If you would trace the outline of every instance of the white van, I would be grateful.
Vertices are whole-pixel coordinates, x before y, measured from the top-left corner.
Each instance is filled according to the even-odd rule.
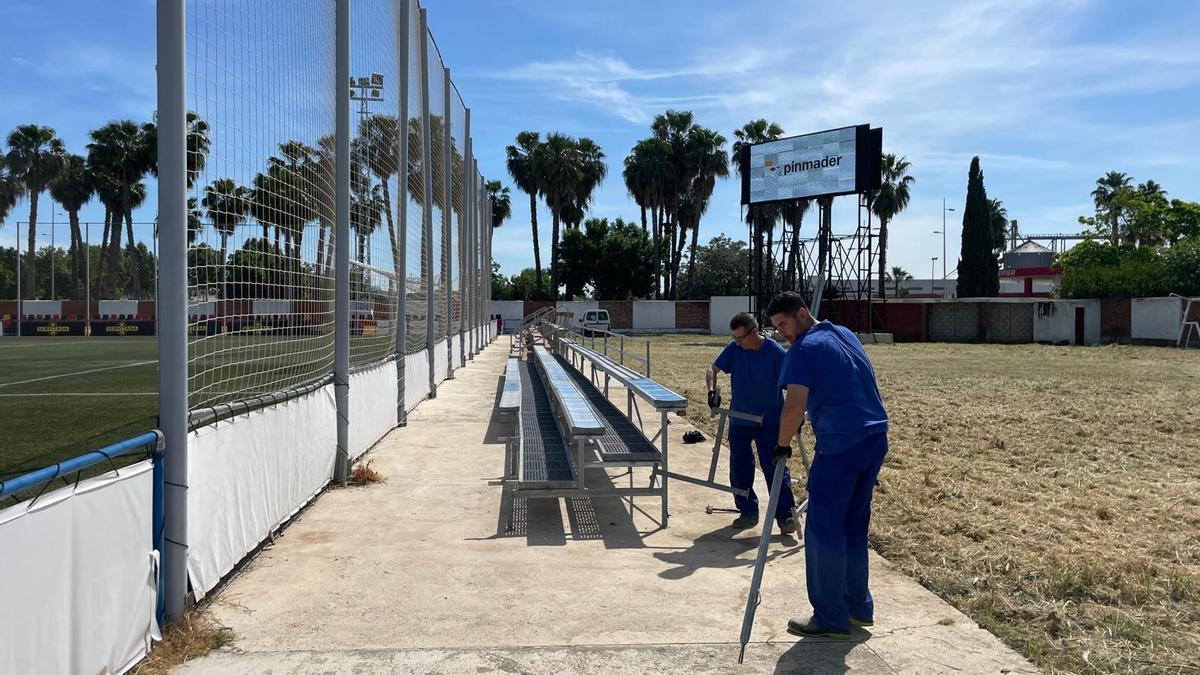
[[[608,331],[610,327],[610,319],[608,311],[604,309],[598,309],[594,310],[588,310],[581,315],[574,316],[573,325],[574,329],[585,336],[591,336],[593,331]]]

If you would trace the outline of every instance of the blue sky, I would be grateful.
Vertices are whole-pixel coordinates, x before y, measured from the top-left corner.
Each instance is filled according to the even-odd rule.
[[[942,198],[959,211],[950,215],[948,245],[953,269],[970,156],[981,155],[989,196],[1001,199],[1025,232],[1076,232],[1076,218],[1091,211],[1089,193],[1096,178],[1111,168],[1160,182],[1173,197],[1200,200],[1200,182],[1195,167],[1200,141],[1200,4],[1189,2],[996,1],[928,3],[673,2],[497,0],[486,2],[428,2],[431,30],[472,115],[476,154],[486,176],[504,179],[504,147],[523,128],[590,136],[606,150],[611,175],[596,195],[592,215],[633,219],[639,214],[620,181],[621,161],[655,114],[669,108],[694,110],[698,121],[727,135],[747,120],[766,116],[794,134],[859,123],[884,127],[885,149],[908,157],[916,180],[911,205],[893,224],[889,259],[919,277],[927,276],[931,256],[941,256]],[[149,0],[0,0],[0,131],[31,121],[55,127],[73,151],[83,153],[88,131],[112,119],[149,120],[154,103],[154,3]],[[532,264],[527,196],[513,193],[513,217],[496,235],[494,253],[508,274]],[[701,241],[721,232],[743,238],[737,185],[733,179],[719,183],[701,230]],[[834,232],[851,232],[855,216],[851,197],[835,205]],[[27,206],[20,205],[0,232],[0,244],[13,245],[15,220],[27,218]],[[548,251],[549,214],[541,208],[543,252]],[[93,206],[83,217],[100,221],[104,212]],[[804,237],[815,232],[815,217],[805,225]],[[152,220],[154,211],[145,209],[135,219]]]

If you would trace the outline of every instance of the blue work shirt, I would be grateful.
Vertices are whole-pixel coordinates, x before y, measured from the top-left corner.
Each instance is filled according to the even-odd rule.
[[[714,366],[732,376],[730,410],[763,417],[763,426],[778,426],[783,402],[782,393],[775,385],[781,375],[786,352],[778,342],[764,336],[764,342],[757,351],[743,349],[734,341],[729,342],[714,362]],[[735,426],[756,426],[753,422],[731,417],[731,424]]]
[[[888,418],[876,384],[874,371],[865,351],[856,336],[844,327],[824,321],[814,324],[787,353],[779,383],[780,390],[784,390],[790,385],[802,385],[808,388],[807,413],[817,440],[817,452],[835,454],[855,445],[870,435],[888,431]]]

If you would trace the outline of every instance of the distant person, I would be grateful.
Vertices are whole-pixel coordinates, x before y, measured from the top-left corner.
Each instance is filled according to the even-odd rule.
[[[888,419],[868,356],[856,336],[845,328],[826,321],[816,322],[799,294],[787,291],[774,299],[767,309],[774,328],[791,343],[778,384],[786,393],[775,456],[791,456],[791,442],[809,416],[816,439],[815,453],[808,477],[809,506],[804,532],[808,596],[814,612],[810,620],[790,619],[787,632],[797,635],[849,639],[850,625],[867,626],[873,625],[873,600],[868,588],[868,558],[867,535],[873,489],[887,450]]]
[[[739,515],[731,525],[738,530],[757,526],[759,515],[759,502],[754,490],[755,460],[751,445],[756,446],[760,465],[769,489],[774,477],[773,451],[778,437],[783,397],[776,385],[781,374],[786,352],[779,343],[761,334],[757,320],[750,313],[739,313],[730,320],[732,339],[705,373],[710,407],[719,407],[716,385],[718,373],[724,372],[732,375],[730,410],[763,418],[761,424],[735,417],[730,418],[729,434],[730,456],[730,486],[748,491],[747,497],[733,496]],[[794,503],[789,472],[785,467],[782,494],[774,515],[783,533],[796,532],[796,523],[793,516]]]

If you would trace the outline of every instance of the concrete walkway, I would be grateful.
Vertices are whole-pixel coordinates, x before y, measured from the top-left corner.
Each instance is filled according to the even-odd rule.
[[[871,562],[878,623],[869,630],[856,630],[851,642],[793,638],[785,630],[789,615],[807,615],[803,544],[794,537],[775,537],[745,667],[737,667],[738,637],[755,554],[758,532],[729,530],[732,513],[705,514],[705,505],[729,506],[726,494],[672,481],[670,528],[658,529],[658,499],[636,498],[633,510],[621,499],[530,500],[515,507],[515,533],[499,523],[504,426],[491,417],[509,341],[502,336],[411,415],[408,426],[393,432],[368,454],[388,483],[327,492],[218,594],[211,613],[236,634],[232,645],[179,669],[186,674],[206,673],[575,672],[1001,673],[1035,672],[1031,665],[973,622],[875,556]],[[678,417],[671,426],[671,470],[695,476],[706,475],[711,445],[684,446],[679,439],[689,427]]]

